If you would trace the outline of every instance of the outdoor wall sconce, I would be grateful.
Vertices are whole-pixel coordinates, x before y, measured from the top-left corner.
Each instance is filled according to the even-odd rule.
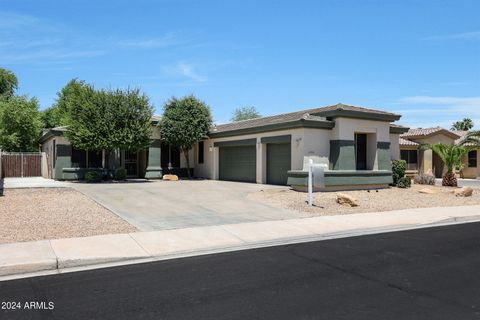
[[[209,152],[212,152],[213,151],[213,147],[211,146],[209,146]]]

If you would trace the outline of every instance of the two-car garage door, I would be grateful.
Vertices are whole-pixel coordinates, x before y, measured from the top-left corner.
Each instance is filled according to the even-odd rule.
[[[223,143],[219,144],[219,179],[222,180],[248,182],[256,182],[256,145],[255,140],[244,140],[246,141],[231,142],[231,144]],[[266,176],[268,184],[286,185],[287,181],[287,173],[291,168],[291,143],[288,135],[288,141],[286,137],[280,140],[276,139],[270,140],[271,139],[262,140],[266,148]]]

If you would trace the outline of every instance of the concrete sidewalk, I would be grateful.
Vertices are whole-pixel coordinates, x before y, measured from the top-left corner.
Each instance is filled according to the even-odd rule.
[[[448,207],[413,209],[384,212],[329,216],[236,224],[133,233],[129,234],[105,235],[81,238],[58,239],[0,245],[0,280],[76,271],[118,265],[238,250],[343,237],[427,227],[441,225],[480,221],[480,206],[463,206],[461,207]]]

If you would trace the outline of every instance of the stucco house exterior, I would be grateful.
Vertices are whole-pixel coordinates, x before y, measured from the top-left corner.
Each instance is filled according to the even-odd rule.
[[[425,144],[433,144],[437,143],[452,144],[459,144],[469,131],[453,131],[438,127],[432,128],[422,128],[412,129],[400,135],[399,143],[400,147],[400,157],[407,162],[407,175],[413,175],[419,173],[426,173],[431,171],[437,178],[442,177],[446,169],[441,159],[431,150],[424,150],[420,147]],[[476,178],[480,177],[480,161],[478,157],[479,150],[470,150],[467,155],[463,157],[462,162],[464,166],[462,173],[465,178]]]
[[[199,142],[191,151],[191,168],[195,176],[200,178],[284,185],[290,185],[297,190],[304,190],[307,183],[306,163],[310,159],[327,164],[328,168],[325,172],[325,190],[361,188],[378,188],[385,187],[392,182],[391,169],[391,159],[400,159],[400,134],[407,132],[408,128],[393,124],[402,117],[394,113],[341,104],[304,110],[289,113],[213,126],[205,140]],[[126,168],[129,176],[152,178],[159,178],[167,172],[186,173],[185,158],[169,146],[162,144],[157,126],[158,119],[152,119],[153,132],[150,149],[133,154],[123,151],[105,157],[107,162],[116,161],[118,165]],[[51,177],[57,179],[78,179],[86,169],[92,165],[99,165],[100,155],[87,153],[86,160],[82,160],[83,167],[78,165],[78,151],[73,149],[62,134],[67,128],[55,128],[45,132],[41,139],[42,149],[48,154]]]

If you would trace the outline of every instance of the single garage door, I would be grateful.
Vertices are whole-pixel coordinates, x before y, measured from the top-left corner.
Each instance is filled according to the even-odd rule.
[[[291,143],[267,143],[267,184],[283,185],[287,185],[287,173],[291,168]]]
[[[225,146],[219,148],[219,176],[220,180],[248,182],[256,182],[256,149],[255,145],[245,145],[243,146]]]

